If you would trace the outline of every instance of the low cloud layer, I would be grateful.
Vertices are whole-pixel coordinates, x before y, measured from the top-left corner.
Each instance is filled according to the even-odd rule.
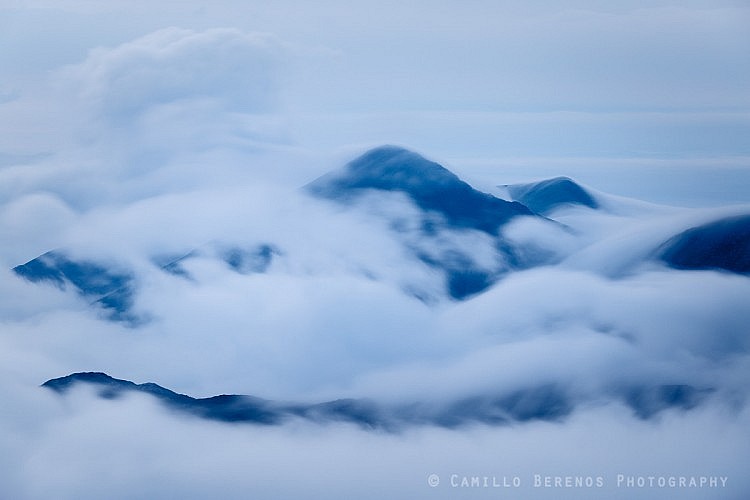
[[[157,196],[120,207],[108,207],[77,215],[58,243],[73,256],[132,269],[138,282],[134,310],[150,320],[135,327],[104,320],[97,306],[69,290],[28,283],[6,271],[5,294],[15,298],[3,307],[4,392],[16,409],[2,424],[7,430],[26,428],[34,444],[21,448],[9,433],[3,437],[28,466],[8,468],[13,491],[30,498],[43,497],[51,484],[60,484],[68,497],[106,494],[127,483],[136,485],[127,493],[160,494],[148,478],[156,473],[179,477],[187,470],[197,479],[174,487],[197,499],[216,487],[232,496],[241,492],[299,491],[281,477],[302,472],[305,488],[323,495],[339,488],[343,494],[367,486],[369,494],[458,496],[489,493],[453,489],[451,476],[492,474],[498,469],[523,478],[525,494],[546,499],[550,491],[531,487],[535,474],[604,476],[611,494],[626,497],[634,492],[616,489],[616,474],[720,474],[732,476],[732,488],[708,492],[715,497],[746,489],[735,464],[743,462],[737,445],[746,412],[748,361],[746,297],[750,290],[746,276],[712,271],[675,271],[648,256],[660,243],[689,227],[739,210],[684,211],[603,198],[604,209],[564,208],[556,214],[565,226],[522,218],[504,229],[507,242],[550,250],[555,264],[513,272],[480,296],[459,302],[446,298],[441,276],[409,253],[410,243],[418,237],[420,211],[402,197],[385,197],[374,205],[367,199],[349,206],[312,198],[298,190],[255,186],[226,190],[209,189]],[[249,425],[228,426],[177,416],[142,396],[101,402],[85,391],[64,397],[49,395],[37,385],[50,378],[89,369],[140,382],[152,381],[195,397],[232,393],[315,403],[343,397],[369,398],[387,405],[441,406],[471,398],[495,397],[551,385],[561,388],[575,406],[559,422],[494,428],[479,424],[447,432],[429,425],[389,435],[360,431],[343,424],[289,424],[268,432]],[[661,407],[644,421],[623,395],[632,388],[677,384],[707,392],[696,408]],[[215,256],[216,244],[272,245],[279,250],[263,273],[240,274]],[[181,433],[190,433],[200,449],[237,464],[243,456],[258,476],[244,476],[235,468],[201,477],[192,448],[178,452]],[[619,465],[598,463],[605,450],[596,444],[563,467],[558,463],[585,434],[620,436],[611,444]],[[634,471],[633,440],[646,446],[645,434],[673,444],[685,439],[680,454],[654,455]],[[373,463],[343,464],[354,450],[407,456],[400,468]],[[87,481],[89,462],[103,443],[117,452],[94,486]],[[180,264],[186,275],[169,274],[153,262],[153,255],[184,253],[204,249]],[[299,463],[293,458],[319,448],[324,439],[333,458],[324,466]],[[688,460],[703,443],[684,436],[707,436],[719,429],[734,436],[711,441],[712,454]],[[443,235],[471,247],[484,244],[478,234],[446,228]],[[26,478],[60,461],[68,465],[32,488]],[[505,450],[513,442],[513,462],[488,456],[488,441]],[[407,293],[416,286],[437,298],[426,303]],[[434,472],[444,478],[439,490],[425,485],[426,477]],[[124,432],[142,436],[126,445],[116,438]],[[25,412],[39,412],[34,423],[22,422]],[[236,442],[236,455],[217,443]],[[637,492],[661,498],[663,489]],[[174,454],[190,457],[187,462],[172,461]],[[266,458],[240,453],[249,448]],[[405,223],[393,229],[392,216]],[[97,431],[85,439],[82,428]],[[601,493],[575,490],[575,496]],[[333,486],[334,469],[342,479]],[[148,457],[134,466],[135,455]]]
[[[479,427],[459,432],[425,428],[405,435],[386,435],[363,432],[350,427],[298,424],[277,428],[207,424],[166,414],[147,399],[135,398],[112,402],[93,399],[81,392],[63,406],[45,394],[31,398],[36,408],[43,408],[56,419],[39,422],[34,419],[2,436],[4,449],[13,451],[3,465],[3,492],[15,498],[81,498],[179,495],[185,498],[204,498],[218,494],[226,498],[296,496],[324,498],[355,495],[364,498],[494,498],[499,494],[538,498],[640,498],[740,498],[749,486],[743,466],[747,458],[747,414],[728,416],[720,411],[702,409],[690,414],[670,415],[658,422],[633,422],[617,408],[589,411],[563,424],[541,423],[494,429]],[[619,475],[634,477],[727,477],[726,487],[702,488],[617,487]],[[602,487],[556,488],[534,487],[536,476],[556,478],[602,477]],[[480,487],[460,487],[463,478],[479,477]],[[486,476],[489,484],[511,484],[518,477],[520,487],[481,487]],[[439,485],[430,487],[429,476],[437,474]]]

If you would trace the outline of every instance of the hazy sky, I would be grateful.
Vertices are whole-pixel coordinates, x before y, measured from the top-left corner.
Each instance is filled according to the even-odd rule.
[[[0,88],[5,99],[24,94],[28,87],[62,65],[81,62],[92,47],[117,45],[169,25],[196,30],[225,26],[273,35],[281,46],[277,69],[278,110],[289,117],[293,141],[311,148],[329,148],[357,142],[397,141],[450,157],[483,157],[546,156],[686,157],[747,156],[750,152],[745,138],[750,130],[750,64],[746,55],[750,49],[750,9],[745,2],[715,1],[691,2],[536,2],[460,1],[310,2],[285,0],[276,2],[124,2],[44,1],[6,2],[0,14]]]
[[[12,103],[27,98],[55,78],[61,66],[81,63],[95,46],[115,47],[166,26],[201,31],[222,26],[265,35],[277,46],[267,62],[266,111],[275,113],[287,144],[324,154],[383,143],[400,143],[454,164],[455,168],[491,184],[566,173],[606,190],[666,202],[699,205],[748,200],[738,185],[750,183],[750,91],[750,31],[750,6],[740,1],[521,2],[480,0],[411,2],[279,1],[167,2],[5,1],[0,10],[0,81],[0,128],[0,162],[9,162],[8,155],[39,153],[41,130],[49,137],[58,134],[48,104]],[[215,75],[231,80],[243,69],[242,54]],[[690,181],[678,178],[688,164]]]

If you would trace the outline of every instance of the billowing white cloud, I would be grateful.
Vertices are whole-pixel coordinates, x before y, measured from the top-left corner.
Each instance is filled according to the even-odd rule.
[[[64,74],[77,86],[82,97],[92,102],[100,111],[117,124],[140,114],[152,107],[195,100],[207,100],[216,102],[225,110],[241,113],[258,113],[274,109],[277,90],[274,75],[280,45],[272,37],[246,33],[233,29],[215,29],[197,33],[189,30],[173,28],[166,28],[113,48],[100,48],[92,50],[84,62],[67,69]]]
[[[405,435],[389,435],[367,432],[340,425],[319,426],[297,423],[282,428],[211,424],[167,414],[145,398],[131,397],[117,401],[94,400],[85,392],[78,392],[67,401],[68,409],[48,395],[25,396],[21,409],[35,408],[55,418],[32,418],[2,434],[3,492],[15,498],[42,499],[51,496],[63,499],[158,497],[174,495],[190,499],[212,498],[331,497],[390,498],[492,498],[511,494],[534,499],[569,498],[665,498],[712,499],[741,497],[750,486],[743,467],[747,459],[747,412],[736,418],[714,409],[667,415],[658,422],[639,422],[623,416],[616,407],[585,411],[565,424],[533,423],[520,427],[488,428],[480,426],[459,431],[427,428]],[[727,485],[711,487],[658,487],[657,477],[725,477]],[[564,477],[602,478],[602,487],[554,487],[556,477]],[[655,486],[641,487],[618,483],[618,476],[654,477]],[[461,487],[462,478],[478,477],[478,487]],[[545,476],[551,476],[552,487],[543,487]],[[439,482],[428,483],[430,475],[438,475]],[[510,488],[516,477],[521,486]],[[543,486],[534,486],[539,475]],[[16,423],[5,418],[3,426]]]
[[[535,474],[605,476],[609,495],[628,497],[634,491],[615,488],[617,474],[657,475],[708,474],[730,476],[730,489],[700,491],[695,497],[717,497],[748,489],[738,465],[746,459],[744,436],[748,373],[746,326],[750,320],[743,302],[750,292],[748,278],[711,272],[673,272],[654,264],[625,266],[630,272],[613,280],[601,262],[630,263],[642,255],[641,245],[617,245],[617,232],[625,227],[637,242],[645,233],[656,242],[710,215],[637,206],[628,213],[565,212],[568,229],[523,220],[508,229],[507,238],[545,248],[563,238],[560,254],[585,255],[587,245],[609,235],[614,242],[590,252],[600,260],[570,258],[557,266],[514,273],[480,296],[464,302],[439,301],[429,305],[405,295],[402,284],[415,282],[440,294],[440,279],[407,253],[384,216],[400,215],[408,224],[416,209],[397,197],[372,214],[368,202],[352,210],[310,199],[292,190],[260,185],[163,194],[121,206],[102,207],[75,217],[61,241],[76,256],[125,264],[137,273],[136,311],[150,314],[151,322],[133,329],[99,319],[86,300],[50,287],[25,283],[8,274],[2,291],[16,298],[2,307],[2,343],[5,396],[16,410],[3,418],[1,438],[15,459],[3,470],[8,490],[22,498],[42,498],[54,484],[61,497],[162,493],[149,478],[158,473],[162,484],[198,499],[217,489],[230,498],[248,493],[295,492],[300,484],[311,496],[374,490],[373,495],[454,497],[475,494],[451,487],[451,475],[519,475],[525,496],[548,498],[550,491],[531,487]],[[114,402],[95,400],[83,393],[59,399],[36,386],[44,380],[80,370],[99,370],[139,382],[154,381],[179,392],[205,397],[221,393],[247,393],[277,399],[321,401],[343,397],[369,397],[387,404],[439,405],[467,397],[501,394],[553,383],[581,404],[563,422],[452,430],[406,428],[401,434],[368,433],[341,425],[290,424],[272,429],[184,420],[137,396]],[[156,252],[186,252],[217,241],[248,246],[269,243],[280,249],[264,274],[238,274],[207,252],[183,263],[190,279],[165,273],[149,260]],[[648,384],[686,384],[713,391],[696,410],[669,410],[643,423],[614,394],[621,388]],[[462,239],[459,232],[436,244],[484,246],[483,238]],[[375,455],[431,458],[379,463],[363,458]],[[633,451],[633,444],[665,446],[657,454]],[[194,453],[196,448],[222,466],[220,474]],[[428,474],[441,475],[439,490],[425,485]],[[664,499],[665,490],[637,490],[638,494]],[[42,413],[32,422],[25,422],[22,415],[34,408]],[[95,460],[106,444],[112,461]],[[56,204],[50,199],[28,200],[29,206]],[[596,496],[602,491],[575,491],[575,497]],[[563,459],[589,442],[573,461]],[[706,438],[721,427],[723,438]],[[192,436],[194,446],[184,447],[186,434]],[[602,435],[622,437],[602,444]],[[323,448],[329,461],[315,459]],[[512,449],[499,458],[495,448]],[[283,478],[301,473],[294,483]]]
[[[112,150],[123,157],[111,159],[127,162],[127,171],[139,173],[167,162],[175,156],[183,163],[212,150],[253,151],[262,144],[283,141],[283,121],[273,114],[278,111],[278,70],[283,54],[281,44],[270,35],[247,34],[235,29],[213,29],[201,32],[175,28],[166,28],[115,47],[93,49],[82,63],[70,66],[60,72],[60,87],[73,95],[85,117],[80,132],[83,140],[101,141],[95,153],[102,157]]]
[[[44,191],[80,211],[111,203],[121,203],[173,191],[260,178],[288,181],[292,168],[269,168],[268,159],[257,160],[269,151],[289,150],[286,120],[280,112],[278,72],[286,56],[281,43],[271,35],[251,34],[235,29],[211,29],[199,32],[169,27],[113,47],[94,48],[83,61],[51,72],[49,76],[0,111],[22,131],[10,131],[11,142],[21,144],[22,155],[8,156],[8,164],[0,168],[0,202]],[[296,154],[276,155],[288,167]],[[44,138],[36,139],[38,133],[47,131]],[[292,182],[305,182],[297,176]]]
[[[58,197],[50,193],[37,192],[12,200],[0,209],[0,239],[5,242],[5,247],[1,258],[5,268],[9,268],[30,255],[42,253],[49,250],[50,244],[55,245],[54,241],[60,241],[65,228],[71,225],[76,218],[75,212],[63,201]],[[32,233],[29,228],[34,228]]]

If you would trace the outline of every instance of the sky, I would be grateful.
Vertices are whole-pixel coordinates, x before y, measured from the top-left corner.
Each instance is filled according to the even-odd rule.
[[[521,477],[524,498],[600,498],[600,489],[533,488],[534,475],[605,476],[607,498],[671,498],[675,490],[617,488],[616,474],[728,476],[729,489],[677,491],[684,498],[744,498],[750,488],[744,469],[748,461],[749,281],[732,273],[675,271],[653,262],[658,245],[692,226],[749,211],[750,197],[750,7],[743,1],[516,2],[510,1],[146,1],[0,0],[0,398],[0,497],[23,498],[245,497],[264,498],[497,498],[498,490],[453,488],[453,476]],[[603,210],[573,209],[553,214],[560,224],[522,218],[502,230],[506,242],[553,255],[555,264],[509,275],[485,293],[463,303],[446,299],[441,276],[404,249],[439,255],[468,255],[483,269],[504,265],[491,237],[479,231],[444,228],[426,237],[417,208],[401,195],[365,197],[350,208],[311,198],[298,188],[380,143],[403,145],[441,163],[478,188],[501,195],[500,185],[563,175],[577,179],[601,201]],[[91,369],[139,383],[151,381],[198,398],[228,393],[313,402],[349,397],[435,404],[557,383],[572,394],[577,409],[564,421],[448,429],[425,426],[390,434],[343,425],[302,422],[271,428],[210,423],[169,413],[145,396],[106,402],[83,388],[62,399],[37,387],[48,379]],[[73,291],[26,283],[9,270],[52,249],[133,272],[138,283],[135,311],[150,320],[136,328],[106,320]],[[645,421],[611,396],[612,388],[651,383],[711,387],[708,402],[690,411],[669,410]],[[216,258],[223,245],[251,248],[270,243],[279,249],[267,273],[239,275]],[[190,280],[164,273],[153,264],[153,257],[194,252],[185,264]]]
[[[114,47],[168,26],[196,31],[224,27],[268,35],[276,45],[263,70],[265,111],[276,115],[282,142],[327,156],[339,150],[394,142],[433,155],[486,182],[512,181],[565,170],[602,189],[628,195],[644,194],[655,201],[701,205],[746,201],[746,197],[726,178],[735,176],[747,182],[750,93],[750,66],[745,55],[750,47],[749,8],[741,1],[643,2],[503,2],[474,0],[469,2],[235,2],[107,2],[4,2],[1,19],[0,92],[6,102],[0,151],[7,155],[40,153],[40,120],[51,127],[50,117],[35,116],[9,102],[60,77],[53,76],[62,66],[80,64],[94,47]],[[211,70],[238,85],[248,84],[252,74],[236,81],[237,67]],[[668,182],[675,196],[646,189],[641,185]],[[680,174],[687,168],[697,182],[686,183]],[[58,136],[55,126],[44,135]]]

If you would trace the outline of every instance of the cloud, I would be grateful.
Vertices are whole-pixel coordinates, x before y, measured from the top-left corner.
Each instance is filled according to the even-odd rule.
[[[675,271],[641,261],[647,248],[694,224],[738,209],[684,211],[607,199],[603,211],[575,210],[562,214],[566,229],[552,223],[521,220],[507,228],[507,238],[555,250],[561,264],[511,273],[485,293],[463,303],[442,299],[428,305],[403,293],[404,283],[415,283],[439,295],[441,280],[405,251],[403,238],[417,238],[419,232],[396,233],[388,221],[400,216],[402,228],[418,227],[419,212],[402,197],[371,198],[349,208],[310,198],[297,189],[258,182],[184,190],[180,187],[126,203],[106,205],[71,215],[59,242],[75,256],[128,265],[137,275],[136,310],[150,314],[153,321],[134,330],[100,319],[85,300],[53,288],[28,284],[8,275],[2,289],[15,299],[2,308],[3,394],[16,410],[3,421],[0,437],[16,459],[5,470],[7,488],[21,498],[45,497],[53,483],[62,497],[126,494],[159,495],[161,486],[197,498],[219,490],[226,495],[295,493],[301,483],[310,496],[359,491],[376,496],[470,495],[450,487],[451,474],[517,474],[529,485],[535,474],[605,475],[610,486],[616,474],[720,474],[732,476],[732,490],[720,490],[716,496],[748,490],[736,463],[743,463],[749,350],[744,326],[750,322],[743,300],[750,292],[748,278],[720,273]],[[446,405],[469,398],[501,396],[552,384],[569,397],[575,409],[560,422],[489,428],[478,425],[450,432],[428,427],[407,429],[396,435],[369,434],[341,425],[310,426],[294,422],[276,429],[218,425],[174,416],[142,397],[102,402],[83,392],[60,400],[35,392],[42,381],[81,370],[96,370],[140,382],[152,381],[197,397],[238,392],[283,400],[323,401],[343,397],[368,397],[390,404]],[[208,252],[183,262],[190,279],[166,273],[150,260],[154,253],[185,251],[217,242],[246,246],[268,243],[279,249],[265,273],[239,274]],[[689,412],[673,407],[642,423],[624,403],[627,389],[655,384],[684,384],[713,392]],[[486,250],[484,238],[456,231],[419,244]],[[65,205],[53,196],[22,199],[21,208],[38,206],[40,215],[23,208],[31,222]],[[425,489],[426,477],[434,472],[444,479],[439,490]],[[656,453],[633,452],[633,443],[665,446]],[[27,424],[22,415],[40,407],[43,413]],[[549,491],[529,489],[523,493],[545,499]],[[398,461],[376,462],[371,456],[406,457]],[[112,450],[108,461],[101,461],[102,445]],[[649,490],[643,493],[658,499],[665,492]],[[618,436],[603,447],[601,435]],[[609,268],[629,270],[610,278]],[[721,427],[721,437],[707,439]]]
[[[293,182],[304,182],[290,165],[295,161],[304,165],[303,155],[290,149],[287,125],[279,104],[279,69],[286,58],[284,45],[271,35],[253,34],[226,28],[197,31],[167,27],[123,44],[93,49],[83,61],[51,72],[49,76],[0,110],[12,122],[17,123],[22,131],[9,131],[25,156],[9,156],[20,159],[0,169],[3,188],[0,197],[8,201],[42,191],[57,197],[75,210],[85,211],[99,205],[127,202],[163,193],[261,178],[287,182],[292,172]],[[268,168],[267,152],[272,150],[286,168]],[[44,139],[35,139],[40,132],[49,130]]]
[[[134,117],[154,106],[204,99],[215,101],[224,109],[242,113],[266,112],[274,108],[276,87],[273,79],[280,49],[278,42],[269,36],[246,34],[236,29],[215,29],[197,33],[186,29],[166,28],[113,48],[93,49],[83,63],[67,68],[63,74],[79,86],[81,96],[94,104],[101,113],[116,122]]]
[[[0,239],[7,243],[0,259],[7,269],[12,267],[30,255],[42,253],[60,241],[65,228],[72,224],[76,217],[76,213],[60,198],[50,193],[36,192],[13,200],[3,207],[0,213]],[[29,228],[34,228],[34,233],[30,232]]]
[[[705,159],[711,167],[727,158],[746,156],[748,68],[742,56],[748,40],[743,29],[749,10],[739,2],[693,2],[677,6],[665,1],[613,6],[585,1],[563,6],[551,2],[519,3],[472,2],[471,7],[450,0],[433,9],[400,2],[367,6],[332,1],[313,6],[289,0],[262,9],[230,1],[206,10],[194,5],[113,2],[101,8],[78,2],[51,5],[40,1],[38,10],[11,10],[12,30],[4,31],[6,45],[17,47],[0,66],[22,97],[0,106],[0,150],[57,149],[75,129],[78,141],[108,135],[95,156],[125,155],[128,168],[147,172],[168,156],[189,164],[208,150],[207,162],[242,164],[241,155],[265,146],[293,143],[312,150],[328,152],[349,144],[403,143],[445,158],[493,159],[493,182],[511,182],[497,177],[500,167],[515,168],[533,156],[542,170],[562,157],[610,163],[626,156],[651,163],[666,159]],[[746,197],[713,168],[701,169],[701,182],[671,178],[660,169],[645,168],[637,161],[638,172],[673,186],[666,192],[636,185],[633,169],[602,174],[603,168],[583,169],[596,187],[676,202],[672,193],[686,185],[695,190],[709,179],[721,192],[704,194],[718,204],[729,191],[739,202]],[[69,64],[74,77],[54,99],[28,98],[50,71],[59,80],[61,63]],[[66,121],[50,112],[78,96],[87,101],[86,110],[63,111]],[[115,116],[135,120],[118,135],[109,127]],[[26,66],[36,66],[36,79],[16,81]],[[228,105],[255,109],[256,113],[226,113]],[[582,169],[574,160],[572,166],[549,175],[574,174]],[[279,101],[287,117],[269,113]],[[183,63],[189,51],[195,51],[196,65]],[[237,29],[212,29],[208,26],[233,26]],[[257,31],[272,32],[272,36],[251,35]],[[114,158],[102,163],[112,169]],[[71,126],[70,117],[82,118]],[[243,86],[257,91],[243,93]]]
[[[3,432],[3,491],[15,498],[102,498],[156,497],[176,494],[185,498],[206,498],[218,494],[225,498],[266,497],[293,497],[322,498],[356,496],[363,498],[486,498],[511,492],[527,498],[625,498],[665,498],[677,495],[686,498],[729,498],[742,496],[749,486],[742,467],[747,459],[747,412],[736,418],[712,409],[669,415],[659,422],[639,422],[623,416],[616,407],[582,412],[565,425],[539,422],[521,427],[489,428],[480,426],[459,432],[428,428],[406,435],[373,434],[338,425],[323,427],[299,423],[277,428],[209,424],[168,414],[144,398],[134,397],[113,401],[97,400],[80,391],[66,408],[47,393],[30,401],[56,418],[43,418],[16,429],[18,440]],[[725,488],[677,489],[649,488],[627,489],[617,486],[617,474],[641,476],[721,475],[729,479]],[[603,477],[603,488],[534,488],[534,475]],[[495,478],[497,484],[519,477],[519,489],[452,487],[452,475]],[[433,488],[426,482],[430,474],[438,474],[441,484]]]
[[[82,63],[67,67],[59,73],[60,86],[76,97],[85,117],[80,132],[82,140],[98,142],[93,151],[100,159],[112,151],[117,155],[112,160],[127,163],[127,172],[142,173],[172,162],[194,162],[208,152],[221,150],[253,152],[268,144],[284,142],[283,121],[278,118],[278,69],[284,56],[281,43],[270,35],[248,34],[235,29],[213,29],[200,32],[175,28],[166,28],[115,47],[93,49]]]

